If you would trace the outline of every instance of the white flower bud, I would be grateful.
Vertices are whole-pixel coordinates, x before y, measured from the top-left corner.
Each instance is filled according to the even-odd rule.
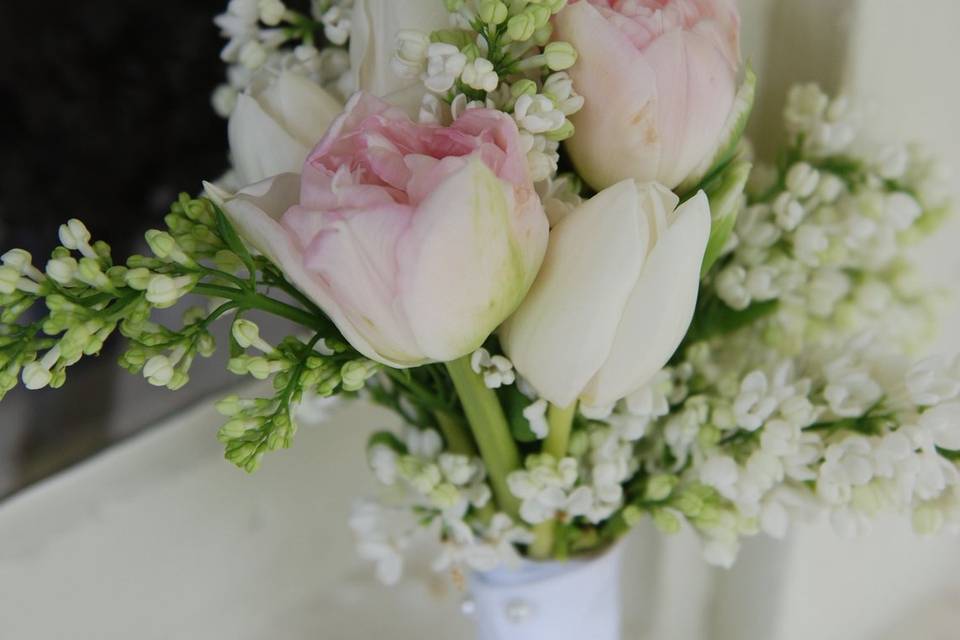
[[[880,152],[875,164],[878,174],[883,178],[889,180],[895,180],[901,178],[907,170],[909,159],[909,155],[905,147],[901,145],[896,145],[887,147]]]
[[[175,372],[172,361],[166,356],[162,355],[156,355],[149,359],[145,364],[143,370],[143,375],[152,386],[165,387],[171,383]]]
[[[171,277],[163,274],[159,274],[153,276],[150,280],[147,289],[146,300],[158,308],[163,308],[171,306],[177,302],[183,294],[181,288],[181,283]]]
[[[896,230],[901,231],[908,229],[922,214],[922,208],[918,202],[907,193],[899,192],[895,192],[886,195],[884,210],[885,216],[891,223]]]
[[[740,265],[732,265],[722,270],[717,276],[716,285],[718,295],[727,305],[736,310],[744,310],[750,305],[751,297],[745,285],[747,274],[746,270]]]
[[[782,192],[776,199],[773,204],[773,209],[777,224],[786,231],[791,231],[797,228],[804,218],[806,214],[804,207],[792,196],[790,192]]]
[[[59,238],[62,245],[69,249],[83,252],[85,248],[89,248],[89,242],[91,238],[90,232],[82,222],[76,219],[71,219],[65,224],[60,226],[59,231]]]
[[[211,105],[216,113],[223,118],[228,118],[233,111],[237,103],[239,93],[238,90],[225,83],[217,86],[211,96]]]
[[[280,0],[258,0],[258,5],[259,17],[262,22],[268,26],[274,27],[280,24],[286,11],[284,3]]]
[[[549,426],[546,418],[547,406],[547,401],[541,398],[524,408],[522,415],[528,421],[531,431],[540,439],[546,438],[549,432]]]
[[[30,253],[22,249],[13,249],[4,254],[0,259],[5,266],[15,269],[25,276],[32,266],[32,257]]]
[[[31,362],[24,367],[22,373],[22,380],[25,387],[29,390],[38,390],[47,387],[52,379],[52,374],[49,369],[39,362]]]
[[[321,21],[324,25],[324,34],[328,41],[333,44],[339,46],[345,44],[350,36],[351,26],[351,21],[349,12],[340,6],[334,5],[321,16]]]
[[[427,51],[427,69],[424,83],[429,90],[438,93],[443,93],[451,89],[462,73],[467,63],[467,58],[456,46],[445,43],[431,43]]]
[[[583,107],[585,99],[574,92],[572,79],[567,72],[559,72],[550,75],[544,84],[543,89],[543,94],[553,100],[557,108],[562,113],[567,116],[571,115],[577,112]]]
[[[428,35],[418,30],[408,29],[402,29],[397,33],[396,40],[397,49],[391,61],[391,67],[398,76],[405,78],[415,78],[422,72],[425,65],[430,44],[430,39]]]
[[[237,319],[232,326],[232,334],[235,340],[244,350],[253,347],[267,354],[271,353],[275,350],[271,345],[261,338],[258,326],[251,321],[244,319]]]
[[[808,164],[804,162],[798,162],[791,167],[788,172],[786,178],[786,186],[791,193],[798,198],[806,198],[813,194],[817,188],[820,179],[819,172]]]
[[[819,181],[817,192],[818,197],[825,203],[834,203],[842,193],[845,187],[844,182],[839,178],[830,174],[824,174]]]
[[[449,109],[444,101],[434,94],[430,93],[425,93],[420,106],[418,121],[423,124],[441,124],[446,121]]]
[[[492,63],[488,60],[484,58],[477,58],[471,63],[466,64],[461,74],[461,78],[463,82],[472,88],[481,91],[491,92],[495,90],[499,83],[499,78]]]
[[[239,52],[239,61],[242,66],[250,70],[256,70],[263,66],[267,58],[267,51],[260,42],[254,40],[250,40],[243,45]]]
[[[557,129],[564,125],[565,118],[564,114],[556,108],[553,102],[546,95],[536,95],[532,96],[524,94],[517,99],[514,109],[514,117],[520,127],[533,134],[543,133]]]

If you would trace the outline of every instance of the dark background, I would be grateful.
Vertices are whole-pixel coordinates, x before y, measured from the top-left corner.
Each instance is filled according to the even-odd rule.
[[[118,258],[139,249],[143,230],[158,225],[179,191],[198,192],[203,179],[217,179],[226,168],[226,125],[210,108],[210,92],[224,78],[224,66],[218,56],[223,43],[211,19],[224,10],[227,0],[99,0],[35,2],[0,0],[0,253],[15,246],[29,249],[41,266],[57,241],[57,226],[73,216],[86,222],[96,239],[110,241]],[[9,395],[0,408],[0,497],[76,461],[230,381],[224,374],[194,375],[193,393],[171,394],[118,371],[116,345],[111,345],[101,357],[72,368],[65,389],[27,394],[20,389]]]

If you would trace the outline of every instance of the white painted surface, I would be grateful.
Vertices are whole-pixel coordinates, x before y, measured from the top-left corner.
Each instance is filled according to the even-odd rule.
[[[395,422],[391,416],[367,407],[353,405],[325,425],[301,430],[294,450],[272,457],[258,475],[247,479],[222,460],[214,435],[217,419],[208,407],[186,414],[0,506],[0,638],[20,640],[153,639],[463,638],[470,628],[456,610],[459,595],[416,564],[413,579],[393,591],[374,585],[368,568],[355,559],[345,522],[350,499],[371,489],[361,458],[366,431]],[[626,564],[628,638],[769,640],[956,638],[960,605],[960,542],[954,539],[917,540],[903,522],[889,522],[859,541],[839,541],[825,525],[804,528],[784,544],[748,544],[737,568],[727,573],[705,569],[689,535],[662,541],[646,530],[632,540]],[[960,24],[960,3],[949,0],[743,0],[746,50],[769,88],[786,82],[791,73],[811,73],[877,102],[874,127],[892,140],[915,139],[935,148],[956,167],[960,167],[960,88],[955,67],[960,51],[954,32]],[[930,275],[956,290],[960,268],[960,222],[955,222],[920,251]],[[778,97],[773,89],[762,89],[755,134],[777,125]],[[954,309],[939,349],[960,350],[960,315]]]

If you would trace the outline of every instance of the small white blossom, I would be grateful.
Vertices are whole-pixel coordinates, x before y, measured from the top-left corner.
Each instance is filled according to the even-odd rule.
[[[518,98],[514,107],[514,118],[520,128],[534,134],[546,133],[560,128],[565,121],[565,115],[555,107],[554,103],[546,95],[530,95],[524,94]]]
[[[901,231],[908,229],[921,215],[922,209],[919,203],[910,195],[902,192],[894,192],[886,196],[885,203],[885,216],[896,230]]]
[[[907,374],[906,385],[912,399],[917,404],[923,406],[930,406],[942,403],[960,396],[960,356],[955,357],[951,360],[941,356],[936,356],[920,361]]]
[[[544,83],[543,88],[543,94],[551,99],[554,103],[557,109],[566,116],[572,115],[582,109],[585,101],[583,97],[575,93],[572,80],[568,73],[564,72],[558,72],[550,75]]]
[[[546,438],[549,432],[549,426],[546,415],[548,405],[546,400],[541,398],[526,407],[522,413],[523,417],[528,421],[531,431],[540,439]]]
[[[436,93],[443,93],[451,89],[464,70],[467,62],[466,56],[454,45],[439,42],[430,44],[427,50],[427,69],[424,78],[424,82],[428,89]]]
[[[512,363],[506,357],[499,355],[492,356],[485,348],[480,348],[471,355],[471,367],[474,372],[483,376],[485,385],[491,389],[496,389],[502,386],[513,384],[516,378]]]
[[[493,63],[484,58],[478,58],[466,64],[461,74],[461,80],[468,86],[479,91],[491,92],[497,89],[499,82],[499,78],[494,69]]]
[[[405,78],[417,78],[423,71],[426,64],[430,42],[429,35],[419,30],[403,29],[397,33],[396,44],[397,48],[391,60],[391,67],[398,76]]]
[[[786,180],[787,190],[796,197],[802,199],[810,197],[817,189],[820,179],[820,175],[818,171],[805,162],[798,162],[791,167],[787,173]]]
[[[286,11],[284,3],[280,0],[258,0],[259,19],[265,24],[273,27],[279,25],[283,18]]]

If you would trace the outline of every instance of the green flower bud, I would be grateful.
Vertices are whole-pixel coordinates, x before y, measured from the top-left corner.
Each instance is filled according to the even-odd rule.
[[[644,496],[645,500],[659,502],[667,499],[670,495],[678,482],[678,477],[666,474],[659,474],[649,478],[645,490]]]
[[[507,29],[507,33],[512,40],[521,42],[530,39],[537,27],[535,20],[530,14],[525,11],[524,12],[509,19]]]
[[[259,329],[257,325],[251,321],[244,319],[238,319],[233,323],[232,330],[232,334],[235,340],[242,348],[246,349],[257,343],[260,339]]]
[[[130,269],[126,272],[125,277],[126,284],[132,288],[139,291],[143,291],[147,290],[151,280],[154,276],[152,272],[145,268],[139,267],[141,268]]]
[[[262,419],[243,417],[233,419],[221,426],[217,433],[217,437],[222,443],[241,438],[250,430],[261,427]]]
[[[268,359],[261,357],[252,357],[247,363],[247,372],[256,379],[261,380],[266,380],[269,376],[275,372],[273,367]]]
[[[511,87],[511,94],[513,98],[518,98],[523,95],[528,95],[532,96],[537,94],[538,90],[537,84],[533,81],[528,79],[521,79],[513,84]]]
[[[546,24],[536,29],[533,36],[533,40],[538,46],[543,47],[549,42],[551,37],[553,34],[553,26],[551,22],[547,22]]]
[[[209,358],[216,352],[216,342],[212,335],[208,333],[203,333],[198,339],[196,345],[197,353],[204,358]]]
[[[175,371],[171,381],[167,384],[167,388],[172,391],[176,391],[186,386],[189,382],[189,375],[184,371]]]
[[[430,495],[430,500],[433,506],[439,509],[447,509],[456,505],[459,501],[461,496],[459,491],[455,486],[448,482],[443,482],[434,488]]]
[[[476,43],[471,43],[466,46],[462,48],[462,52],[470,63],[482,56],[480,50]]]
[[[674,534],[679,532],[681,527],[679,519],[670,511],[662,509],[655,509],[652,513],[654,523],[660,531],[666,534]]]
[[[671,505],[688,518],[697,518],[700,514],[704,505],[703,500],[696,495],[688,492],[682,494],[671,501]]]
[[[545,135],[548,139],[556,141],[563,141],[573,136],[575,132],[574,125],[569,120],[565,120],[562,126],[557,129],[546,133]]]
[[[76,275],[77,279],[93,288],[103,291],[115,291],[115,288],[110,280],[103,272],[100,264],[98,260],[93,258],[85,257],[80,260],[78,269]]]
[[[478,9],[478,15],[482,21],[490,25],[498,25],[506,21],[509,12],[506,4],[499,0],[481,0]]]
[[[5,266],[0,268],[0,293],[7,295],[11,295],[17,291],[17,285],[22,275],[17,270],[11,267]]]
[[[571,67],[577,62],[577,52],[572,45],[566,42],[552,42],[547,44],[544,50],[548,67],[554,71],[561,71]]]
[[[645,512],[635,505],[627,505],[622,512],[622,517],[625,524],[629,527],[634,527],[642,520]]]
[[[549,8],[541,4],[531,4],[525,9],[525,13],[530,15],[533,20],[535,30],[544,26],[548,23],[551,16],[551,12]],[[528,38],[534,34],[532,33],[526,37]]]
[[[365,385],[366,381],[376,373],[379,367],[375,362],[365,359],[359,359],[348,362],[341,369],[342,386],[345,391],[358,391]]]
[[[145,236],[146,240],[152,251],[158,258],[165,260],[171,260],[181,265],[191,267],[196,266],[196,262],[188,256],[178,244],[176,240],[168,233],[162,231],[151,229],[146,232]]]

